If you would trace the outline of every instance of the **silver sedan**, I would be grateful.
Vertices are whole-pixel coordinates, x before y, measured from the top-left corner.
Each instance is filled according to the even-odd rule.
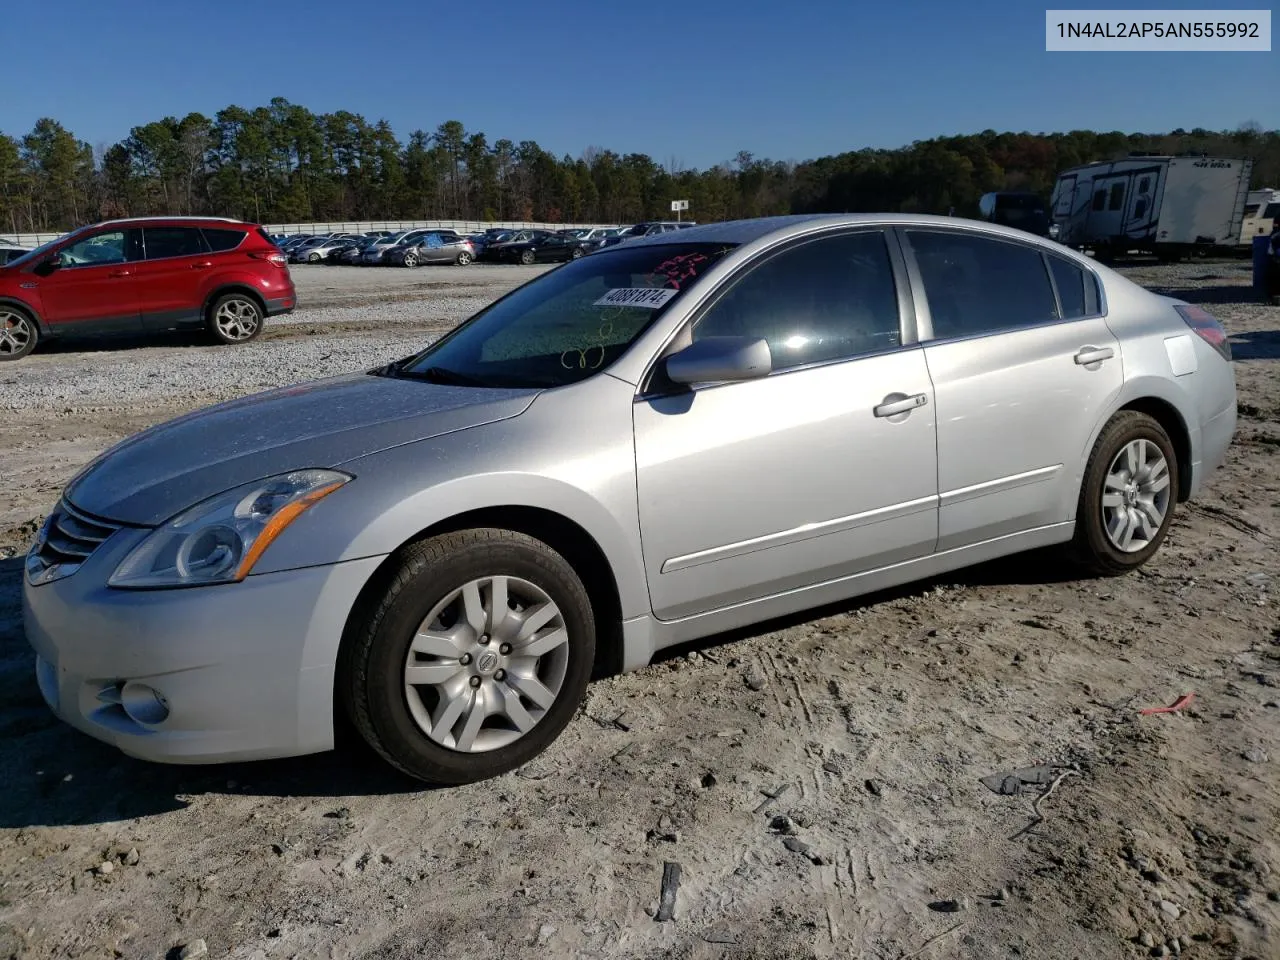
[[[64,721],[137,757],[177,763],[301,755],[331,748],[340,711],[387,761],[420,780],[454,784],[496,776],[534,758],[569,724],[592,674],[641,668],[663,647],[1029,549],[1056,546],[1095,575],[1125,574],[1148,561],[1164,541],[1177,504],[1196,496],[1224,457],[1236,425],[1235,383],[1224,329],[1201,308],[1152,294],[1087,258],[1024,232],[948,218],[849,215],[766,219],[708,225],[629,242],[543,274],[486,308],[430,347],[387,366],[249,396],[141,432],[99,457],[70,482],[27,556],[23,612],[43,697]]]

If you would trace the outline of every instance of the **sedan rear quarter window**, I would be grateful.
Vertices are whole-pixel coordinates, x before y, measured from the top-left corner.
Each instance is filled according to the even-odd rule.
[[[911,230],[907,233],[924,285],[935,338],[940,339],[983,335],[1056,321],[1058,317],[1055,299],[1041,252],[1031,246],[956,232]]]
[[[1076,319],[1086,316],[1091,312],[1088,308],[1086,297],[1086,273],[1082,268],[1059,257],[1049,256],[1049,262],[1058,294],[1063,319]]]

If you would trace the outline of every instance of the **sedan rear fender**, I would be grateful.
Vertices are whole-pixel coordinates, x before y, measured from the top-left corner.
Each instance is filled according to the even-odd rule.
[[[1102,431],[1115,414],[1125,408],[1145,409],[1162,422],[1178,453],[1180,477],[1178,500],[1186,500],[1196,496],[1200,484],[1196,465],[1199,459],[1200,441],[1200,422],[1194,401],[1180,385],[1162,375],[1140,375],[1127,380],[1113,401],[1095,424],[1078,462],[1082,471]],[[1072,502],[1070,518],[1074,520],[1078,504]]]

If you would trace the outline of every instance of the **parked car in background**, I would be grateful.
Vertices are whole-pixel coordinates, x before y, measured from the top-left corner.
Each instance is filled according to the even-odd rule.
[[[502,262],[528,264],[547,262],[563,262],[581,257],[595,245],[580,239],[568,230],[559,232],[542,234],[524,240],[513,240],[498,244],[494,250],[494,258]]]
[[[481,259],[485,250],[489,245],[500,241],[500,239],[517,232],[509,228],[488,228],[481,232],[470,235],[477,259]]]
[[[0,267],[30,252],[30,248],[23,247],[15,244],[11,244],[6,241],[0,241]]]
[[[367,236],[362,239],[353,243],[339,252],[331,255],[330,262],[345,265],[358,265],[364,253],[384,238],[380,236]]]
[[[379,238],[363,251],[360,263],[364,265],[382,265],[384,255],[391,249],[402,243],[409,242],[427,234],[430,230],[424,228],[399,233]]]
[[[391,248],[384,256],[384,261],[389,265],[414,267],[425,264],[446,264],[469,265],[475,258],[475,250],[470,240],[450,231],[440,231],[428,233]]]
[[[358,236],[346,234],[337,234],[328,236],[316,237],[313,241],[296,246],[290,250],[290,258],[291,262],[316,264],[324,261],[333,254],[345,249],[362,239]]]
[[[522,244],[534,240],[538,240],[555,235],[553,231],[544,229],[525,229],[505,232],[498,235],[480,251],[479,258],[489,262],[502,262],[507,259],[504,253],[504,248],[510,244]]]
[[[285,257],[256,224],[226,219],[173,217],[115,220],[83,227],[38,248],[0,268],[0,360],[17,359],[30,353],[40,340],[65,335],[118,332],[131,334],[204,327],[218,343],[244,343],[260,335],[266,318],[294,310],[296,295]]]
[[[243,398],[154,427],[100,456],[65,487],[26,556],[22,611],[42,698],[67,723],[140,759],[194,763],[284,757],[332,748],[339,711],[382,758],[419,780],[450,785],[495,777],[530,762],[572,722],[595,668],[635,670],[671,646],[1034,548],[1063,547],[1081,567],[1107,577],[1138,570],[1162,547],[1178,505],[1198,496],[1226,455],[1236,424],[1236,391],[1226,332],[1203,308],[1151,293],[1085,256],[1028,233],[957,218],[904,215],[828,215],[729,222],[633,240],[539,275],[419,352],[381,367]]]
[[[361,237],[349,237],[335,241],[333,247],[321,262],[325,265],[339,265],[341,262],[340,258],[352,250],[358,249],[360,245],[371,238]]]
[[[603,238],[596,249],[602,249],[616,245],[629,240],[646,237],[656,236],[692,227],[697,225],[696,221],[652,221],[639,223],[625,229],[613,235]]]

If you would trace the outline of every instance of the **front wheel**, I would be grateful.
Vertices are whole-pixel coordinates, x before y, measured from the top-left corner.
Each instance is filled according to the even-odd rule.
[[[28,314],[15,308],[0,305],[0,361],[18,360],[34,351],[38,338],[38,330],[34,321]]]
[[[239,293],[231,293],[218,298],[210,307],[208,322],[210,331],[217,341],[224,344],[236,344],[248,342],[260,335],[263,325],[263,309],[250,295]]]
[[[403,266],[410,268],[416,267],[418,264],[418,260],[416,254],[410,253],[406,253],[403,258]]]
[[[309,255],[307,259],[308,263],[315,264],[320,262],[321,257],[318,253],[314,253]]]
[[[1154,555],[1166,537],[1173,516],[1179,483],[1176,453],[1167,432],[1153,417],[1136,411],[1121,411],[1107,423],[1098,439],[1087,464],[1080,495],[1072,551],[1078,561],[1098,575],[1118,576],[1140,567]]]
[[[364,739],[393,766],[426,783],[454,785],[492,778],[523,765],[550,745],[569,723],[584,694],[595,656],[595,622],[586,590],[570,564],[548,546],[519,532],[485,527],[445,534],[414,544],[405,551],[384,594],[344,644],[339,664],[338,689],[345,710]]]

